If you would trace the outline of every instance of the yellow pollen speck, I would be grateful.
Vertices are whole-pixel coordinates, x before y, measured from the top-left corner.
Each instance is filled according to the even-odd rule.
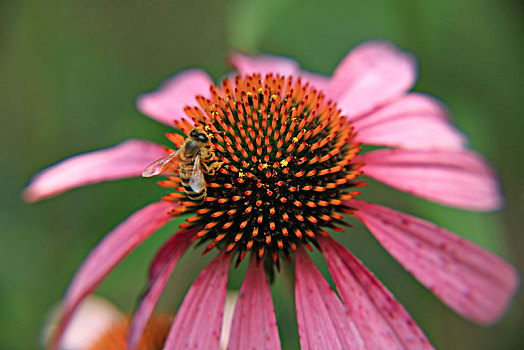
[[[262,166],[263,169],[267,168],[269,165],[267,163],[263,163]]]
[[[262,94],[264,90],[261,88],[260,88],[256,91],[260,94]]]
[[[284,167],[288,165],[288,161],[284,160],[283,159],[280,163],[282,167]]]
[[[239,171],[238,175],[239,173],[239,177],[244,177],[245,175],[243,171]]]
[[[278,97],[274,94],[272,95],[271,96],[271,100],[274,100]]]
[[[298,142],[298,138],[297,137],[293,137],[292,140],[294,143]]]

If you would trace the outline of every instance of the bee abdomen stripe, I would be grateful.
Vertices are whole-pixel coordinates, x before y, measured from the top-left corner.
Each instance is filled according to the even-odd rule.
[[[198,194],[197,194],[193,192],[189,193],[190,192],[186,192],[186,195],[191,199],[197,201],[203,200],[206,196],[206,192],[204,189],[204,191]]]

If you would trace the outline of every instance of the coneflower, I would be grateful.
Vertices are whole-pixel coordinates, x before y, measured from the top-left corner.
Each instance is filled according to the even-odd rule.
[[[409,215],[356,198],[364,175],[425,199],[460,208],[483,211],[498,209],[501,200],[495,175],[481,157],[465,149],[465,137],[450,125],[443,107],[430,96],[408,92],[417,77],[413,58],[386,43],[372,42],[360,45],[343,60],[331,78],[301,71],[295,61],[282,57],[234,55],[230,58],[239,74],[216,85],[200,70],[183,71],[155,92],[142,96],[137,103],[141,112],[178,129],[187,136],[194,127],[201,127],[210,135],[215,157],[206,163],[218,163],[217,171],[204,174],[208,193],[204,200],[191,201],[177,176],[169,176],[159,184],[171,191],[159,202],[148,205],[123,222],[96,247],[78,271],[64,299],[62,320],[57,340],[77,306],[132,249],[173,217],[190,214],[176,232],[157,253],[150,270],[148,287],[139,304],[131,327],[130,347],[134,349],[164,287],[179,258],[193,242],[217,257],[196,279],[180,307],[164,345],[166,349],[196,348],[217,349],[230,263],[238,264],[250,253],[248,270],[236,305],[228,348],[279,349],[280,343],[266,271],[278,270],[282,259],[294,261],[296,272],[295,295],[301,347],[305,349],[400,348],[431,348],[429,341],[393,295],[344,247],[331,238],[331,231],[346,232],[347,217],[357,217],[399,262],[448,306],[471,321],[486,324],[500,319],[516,290],[517,274],[510,264],[448,231]],[[24,193],[29,200],[38,200],[80,185],[141,174],[146,165],[174,150],[142,141],[129,141],[109,149],[78,156],[53,166],[35,178]],[[305,252],[316,247],[323,253],[341,298],[335,294]],[[178,149],[186,137],[170,132],[168,138]],[[385,147],[362,154],[360,144]]]
[[[237,78],[232,82],[226,79],[221,89],[211,86],[211,99],[198,96],[199,106],[184,110],[192,118],[191,122],[177,121],[176,126],[187,135],[195,125],[201,125],[213,135],[212,144],[215,150],[215,162],[223,162],[220,169],[206,178],[208,189],[203,203],[186,200],[179,177],[171,177],[159,185],[169,188],[177,188],[180,192],[170,193],[164,200],[180,202],[181,207],[174,210],[172,214],[193,213],[180,228],[186,229],[200,228],[194,237],[206,245],[206,252],[216,247],[236,256],[236,265],[251,251],[260,259],[269,260],[278,266],[281,255],[291,262],[290,255],[300,245],[312,250],[311,244],[318,246],[316,236],[321,235],[330,236],[324,229],[329,228],[343,232],[339,225],[344,223],[341,212],[353,212],[342,202],[352,199],[356,188],[364,184],[356,181],[361,164],[353,161],[360,148],[354,141],[353,129],[333,102],[325,102],[325,96],[307,83],[291,77],[255,74]],[[179,149],[184,137],[174,133],[168,136]]]
[[[67,328],[62,337],[62,341],[59,350],[126,350],[128,346],[127,340],[130,322],[130,318],[109,301],[99,296],[92,295],[84,300],[71,319]],[[172,315],[157,312],[150,317],[136,350],[161,350],[168,333],[173,319]],[[60,316],[57,308],[53,308],[44,330],[43,346],[45,347],[52,337]]]

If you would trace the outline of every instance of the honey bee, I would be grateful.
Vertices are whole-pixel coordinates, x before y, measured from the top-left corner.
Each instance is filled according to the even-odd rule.
[[[179,175],[186,194],[189,198],[195,201],[203,201],[207,195],[204,173],[212,175],[222,166],[223,162],[213,161],[214,155],[214,150],[210,142],[209,136],[202,127],[197,127],[193,129],[177,151],[171,153],[166,156],[155,161],[145,168],[142,174],[143,177],[150,177],[162,174],[172,166],[175,160],[179,160]]]

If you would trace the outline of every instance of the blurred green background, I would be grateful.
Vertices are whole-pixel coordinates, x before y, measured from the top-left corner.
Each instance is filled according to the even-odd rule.
[[[506,197],[506,207],[494,214],[476,214],[427,203],[378,185],[366,191],[366,198],[384,203],[436,222],[511,260],[521,271],[524,266],[523,207],[523,102],[524,80],[523,5],[517,1],[461,0],[304,1],[296,0],[238,1],[98,1],[4,1],[0,2],[0,54],[1,158],[4,165],[1,182],[0,293],[0,349],[37,349],[46,312],[60,299],[75,269],[100,238],[134,210],[157,199],[163,192],[152,180],[132,179],[74,190],[57,198],[30,205],[21,202],[20,192],[38,170],[71,155],[112,145],[126,138],[137,137],[163,142],[167,128],[140,115],[133,106],[137,94],[156,88],[165,78],[186,67],[204,67],[216,80],[228,70],[224,60],[231,48],[293,56],[307,69],[329,74],[351,47],[366,39],[385,38],[416,54],[419,60],[420,78],[415,89],[431,93],[444,100],[454,114],[457,125],[470,136],[472,147],[486,155],[499,171]],[[524,349],[522,295],[518,296],[504,320],[491,328],[476,327],[448,310],[387,255],[360,224],[350,233],[337,236],[388,286],[411,313],[438,349]],[[163,229],[132,254],[109,277],[97,291],[127,311],[131,310],[145,281],[146,270],[156,248],[175,230],[176,224]],[[298,348],[292,284],[288,266],[272,287],[284,349]],[[175,310],[192,280],[210,257],[201,260],[199,251],[190,251],[180,263],[161,301],[160,309]],[[233,272],[230,287],[239,288],[242,276]]]

